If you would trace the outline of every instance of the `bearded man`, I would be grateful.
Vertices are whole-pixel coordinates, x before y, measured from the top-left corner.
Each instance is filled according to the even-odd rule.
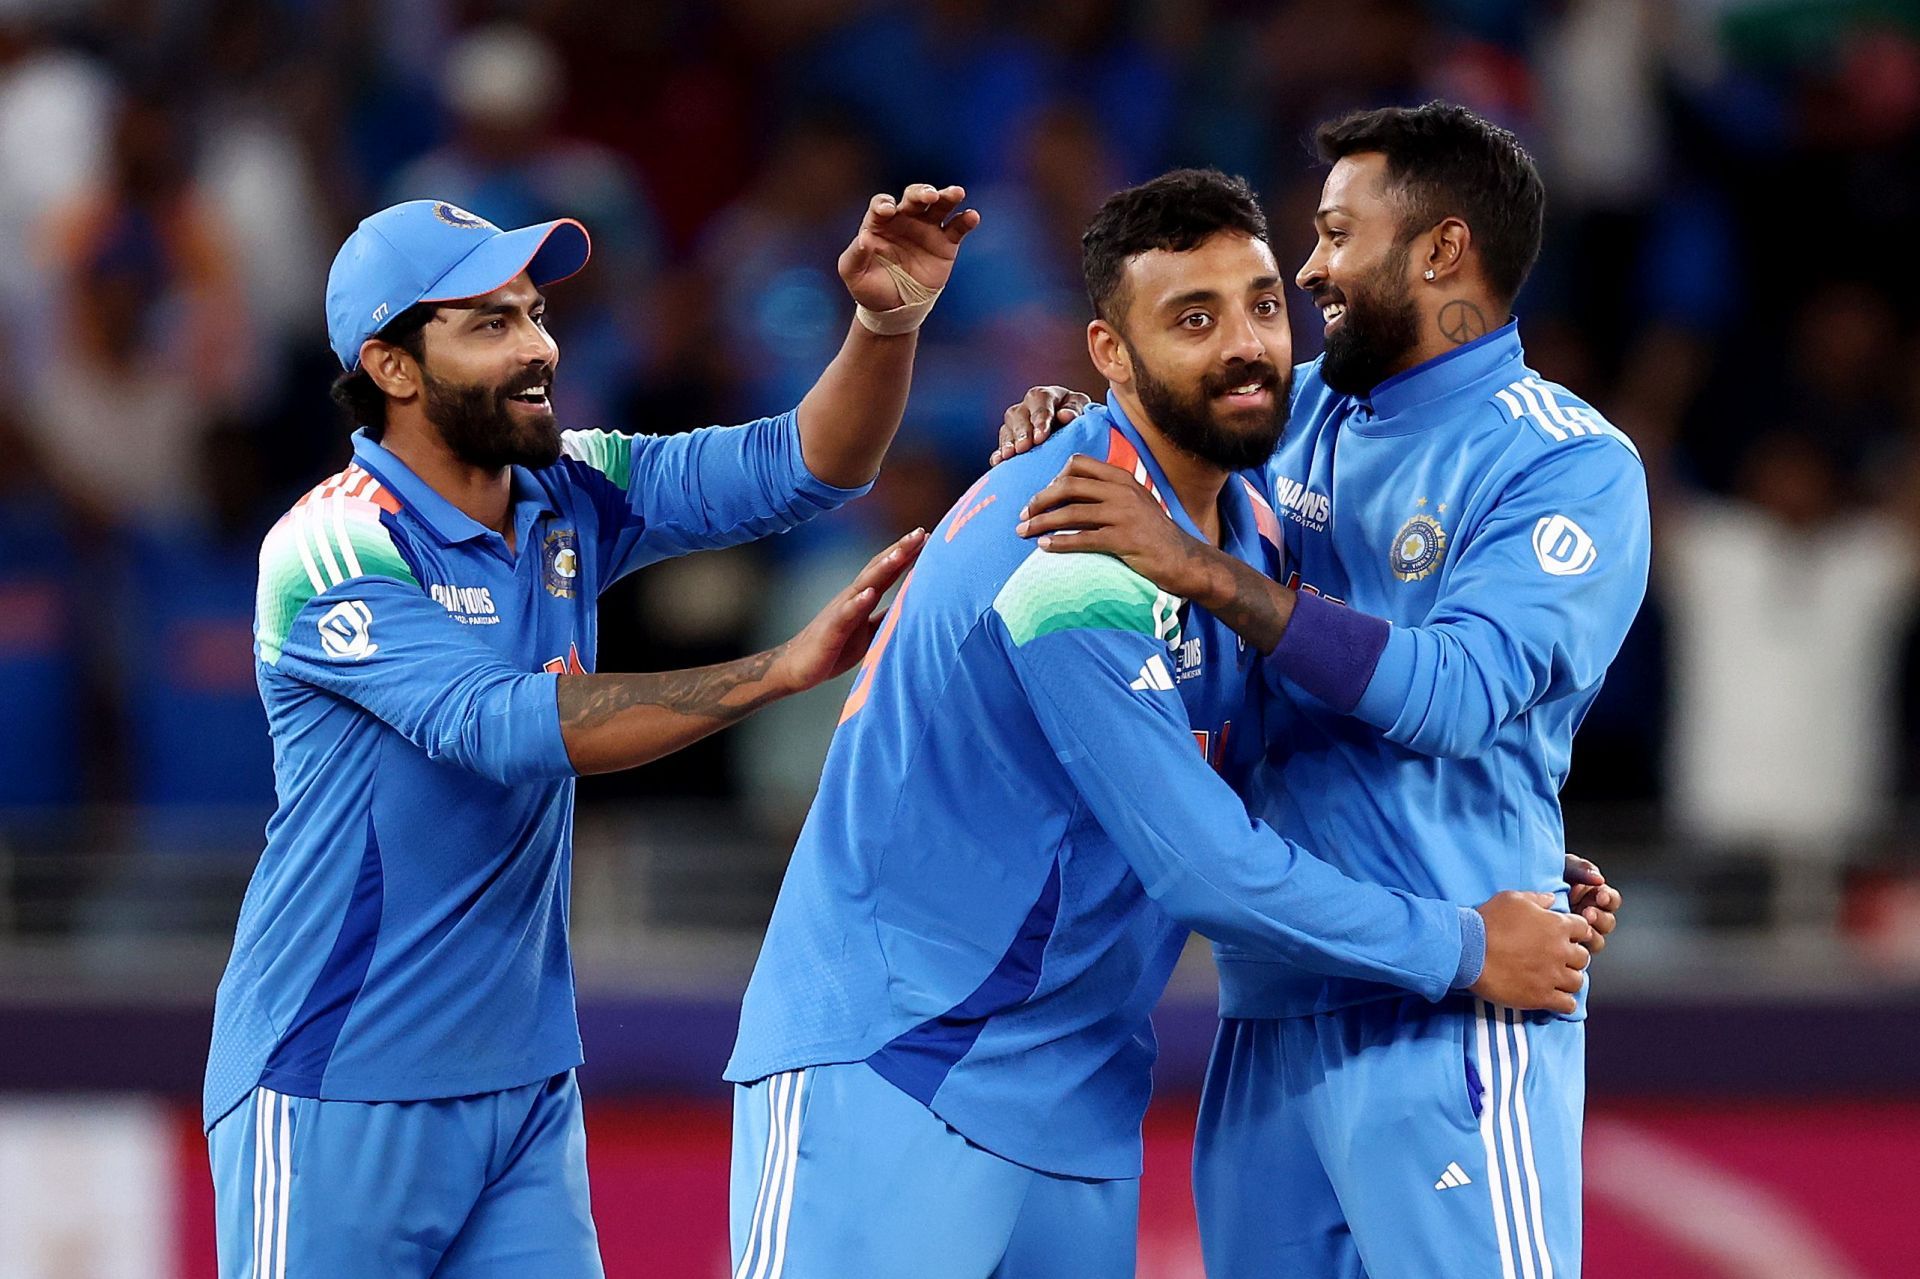
[[[597,597],[617,578],[658,559],[775,534],[859,495],[873,479],[904,411],[918,329],[979,214],[959,207],[964,191],[920,185],[874,198],[839,267],[857,309],[842,350],[795,410],[757,422],[663,437],[559,429],[548,399],[559,362],[542,291],[587,264],[589,237],[572,219],[507,231],[443,201],[409,201],[366,218],[335,257],[326,291],[329,340],[344,370],[334,392],[359,420],[351,464],[301,499],[264,539],[256,614],[255,665],[273,739],[278,799],[218,997],[203,1104],[214,1174],[221,1279],[306,1275],[597,1279],[603,1273],[589,1207],[568,915],[574,776],[641,765],[847,668],[866,651],[879,598],[918,554],[919,531],[888,548],[793,641],[749,658],[693,671],[595,675]]]

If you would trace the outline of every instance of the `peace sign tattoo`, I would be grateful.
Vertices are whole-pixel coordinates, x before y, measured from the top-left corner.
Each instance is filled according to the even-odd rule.
[[[1445,304],[1438,313],[1438,324],[1443,335],[1456,344],[1464,344],[1482,337],[1489,331],[1485,317],[1480,308],[1470,302],[1457,299]]]

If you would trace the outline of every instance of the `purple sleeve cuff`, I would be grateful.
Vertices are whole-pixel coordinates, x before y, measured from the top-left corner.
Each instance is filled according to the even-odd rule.
[[[1303,591],[1298,594],[1291,619],[1269,659],[1279,673],[1342,713],[1351,713],[1365,691],[1386,646],[1391,627],[1387,621]]]
[[[1487,941],[1484,917],[1474,907],[1460,907],[1462,925],[1463,945],[1461,958],[1452,986],[1454,990],[1468,989],[1479,979],[1484,969]]]

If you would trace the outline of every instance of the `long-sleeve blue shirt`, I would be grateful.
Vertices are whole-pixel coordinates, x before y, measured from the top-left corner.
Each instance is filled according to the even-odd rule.
[[[365,433],[355,436],[353,464],[309,493],[273,527],[262,546],[255,626],[256,671],[272,734],[278,807],[241,910],[232,954],[219,989],[203,1104],[209,1126],[261,1082],[290,1095],[362,1102],[470,1095],[533,1083],[581,1063],[567,931],[574,776],[561,736],[555,681],[595,665],[597,596],[619,576],[660,558],[777,533],[856,495],[818,482],[805,467],[795,413],[776,419],[667,437],[567,431],[561,461],[541,470],[513,468],[510,512],[516,547],[459,511]]]
[[[1569,769],[1572,740],[1646,592],[1651,533],[1644,470],[1632,443],[1583,400],[1527,368],[1516,327],[1512,325],[1386,381],[1365,398],[1333,393],[1315,363],[1297,369],[1293,420],[1265,475],[1286,535],[1286,580],[1307,593],[1267,667],[1276,693],[1268,715],[1271,762],[1254,780],[1251,810],[1354,877],[1468,905],[1506,888],[1563,893],[1564,830],[1557,796]],[[1299,1015],[1396,993],[1390,985],[1315,972],[1221,939],[1222,1015],[1247,1017]]]
[[[728,1079],[743,1082],[810,1065],[864,1061],[975,1143],[1026,1166],[1088,1178],[1138,1175],[1139,1135],[1155,1048],[1148,1015],[1164,988],[1189,927],[1327,974],[1383,982],[1437,999],[1462,980],[1467,928],[1459,908],[1348,878],[1250,818],[1231,786],[1260,758],[1258,656],[1214,618],[1162,593],[1113,557],[1043,552],[1014,533],[1019,510],[1074,451],[1116,461],[1157,492],[1184,529],[1197,531],[1133,426],[1116,407],[1093,409],[1042,448],[992,470],[939,524],[858,673],[747,992]],[[1219,505],[1229,551],[1274,573],[1278,525],[1250,485],[1230,479]]]

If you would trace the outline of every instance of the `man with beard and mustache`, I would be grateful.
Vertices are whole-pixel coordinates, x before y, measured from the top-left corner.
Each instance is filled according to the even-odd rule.
[[[874,198],[839,267],[857,309],[843,348],[795,410],[760,422],[666,437],[560,430],[548,401],[558,362],[541,290],[586,265],[588,235],[571,219],[508,231],[444,202],[410,201],[366,218],[335,257],[326,292],[330,342],[344,369],[335,391],[360,422],[352,464],[300,500],[264,539],[256,616],[256,669],[273,739],[279,805],[244,903],[217,1006],[203,1102],[215,1182],[221,1276],[592,1277],[603,1274],[588,1199],[581,1103],[573,1072],[582,1061],[567,931],[574,776],[640,765],[851,667],[875,633],[879,597],[908,569],[925,537],[918,529],[881,554],[794,639],[765,653],[700,670],[594,675],[597,597],[616,578],[661,558],[778,533],[860,494],[872,481],[904,411],[918,328],[977,218],[958,187],[917,186]]]
[[[1511,882],[1561,895],[1605,937],[1620,898],[1592,869],[1565,858],[1559,799],[1576,730],[1642,602],[1651,554],[1646,480],[1634,446],[1583,400],[1527,368],[1510,307],[1539,252],[1545,192],[1518,139],[1456,105],[1357,113],[1321,127],[1316,140],[1329,170],[1316,219],[1318,245],[1296,278],[1326,317],[1325,357],[1298,370],[1291,428],[1263,473],[1286,527],[1285,574],[1263,574],[1177,527],[1126,473],[1081,457],[1034,499],[1025,532],[1055,551],[1116,555],[1158,587],[1212,611],[1268,658],[1270,767],[1261,769],[1253,810],[1358,879],[1464,903]],[[1464,994],[1428,1005],[1385,983],[1327,976],[1221,940],[1221,1020],[1196,1139],[1195,1196],[1209,1274],[1577,1277],[1580,1263],[1580,1147],[1584,1086],[1584,993],[1545,1016],[1520,1016]],[[1018,419],[1049,418],[1064,393],[1047,387],[1010,412],[1001,452],[1020,452]]]
[[[736,1276],[914,1274],[930,1279],[1132,1275],[1143,1118],[1154,1051],[1149,1017],[1191,928],[1338,982],[1382,982],[1432,1001],[1469,989],[1515,1007],[1571,1007],[1590,929],[1524,893],[1500,893],[1476,910],[1352,880],[1250,818],[1231,787],[1261,758],[1258,660],[1219,620],[1157,589],[1113,557],[1047,555],[1019,537],[1015,509],[1056,464],[1031,456],[988,473],[948,513],[895,602],[852,688],[743,1004],[739,1037],[725,1075],[737,1086],[731,1216]],[[1109,198],[1083,237],[1083,269],[1094,311],[1088,350],[1113,387],[1108,401],[1065,429],[1060,445],[1108,459],[1199,543],[1278,572],[1279,525],[1272,509],[1232,471],[1269,455],[1284,423],[1291,336],[1263,215],[1244,184],[1213,172],[1179,171]]]

